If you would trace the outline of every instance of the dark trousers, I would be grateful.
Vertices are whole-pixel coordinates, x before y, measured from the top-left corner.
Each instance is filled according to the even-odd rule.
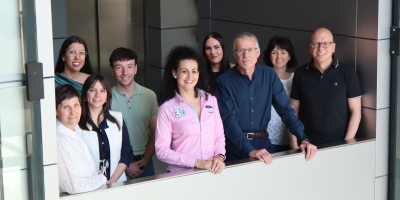
[[[247,158],[249,158],[249,155],[242,151],[238,148],[228,139],[226,139],[226,157],[227,157],[226,161],[242,159]],[[261,139],[257,139],[249,140],[251,144],[255,149],[256,150],[265,149],[268,151],[270,151],[271,145],[270,139],[268,138],[259,138]]]
[[[337,141],[344,140],[345,136],[345,132],[344,134],[328,136],[316,136],[312,135],[308,136],[310,141],[313,145],[318,145],[326,143],[329,143]]]
[[[290,145],[277,145],[271,144],[271,147],[269,151],[267,152],[271,153],[275,153],[285,151],[291,150]]]

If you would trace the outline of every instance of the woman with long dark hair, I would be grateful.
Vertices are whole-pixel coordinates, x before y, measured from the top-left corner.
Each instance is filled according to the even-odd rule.
[[[163,79],[163,84],[159,98],[160,107],[158,111],[155,138],[155,146],[158,159],[169,164],[169,171],[176,171],[191,168],[197,168],[206,169],[216,174],[220,173],[224,169],[225,151],[225,140],[222,122],[219,111],[216,97],[210,95],[206,82],[206,72],[201,63],[200,58],[196,52],[189,47],[179,46],[171,50],[167,58]],[[173,141],[172,149],[170,148],[171,138]]]
[[[203,57],[206,61],[206,65],[207,71],[209,77],[208,84],[211,94],[215,94],[216,86],[216,81],[217,77],[232,67],[229,63],[224,41],[223,36],[216,32],[211,32],[204,37],[203,45],[203,49],[202,51]]]
[[[264,52],[263,59],[267,66],[271,67],[275,70],[283,85],[288,96],[290,95],[294,73],[287,72],[287,69],[291,68],[295,68],[297,66],[297,62],[295,54],[294,49],[289,39],[285,37],[281,37],[277,36],[270,39],[268,46]],[[271,119],[268,125],[267,130],[272,145],[271,146],[270,153],[273,153],[283,151],[290,150],[289,142],[290,134],[287,127],[282,121],[280,117],[277,113],[273,107],[271,109]],[[296,137],[292,136],[296,143],[297,144]]]
[[[55,69],[55,87],[66,84],[69,84],[73,86],[78,90],[79,94],[81,94],[83,84],[87,77],[93,73],[92,68],[90,61],[88,49],[86,44],[84,40],[77,36],[71,36],[64,41],[60,49],[58,58],[57,63]]]
[[[110,85],[106,78],[102,75],[92,75],[88,77],[83,85],[81,98],[82,108],[81,120],[79,122],[79,126],[83,131],[82,135],[96,163],[96,169],[102,171],[109,181],[111,183],[123,181],[127,180],[125,174],[125,170],[133,159],[133,152],[132,147],[130,144],[129,135],[121,112],[111,111],[110,108],[112,95]]]

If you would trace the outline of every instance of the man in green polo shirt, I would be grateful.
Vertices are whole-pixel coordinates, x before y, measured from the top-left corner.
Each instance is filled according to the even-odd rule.
[[[155,173],[152,158],[155,151],[154,142],[155,144],[155,130],[158,108],[156,96],[154,92],[138,84],[134,81],[134,77],[137,72],[137,54],[130,49],[120,47],[113,51],[109,59],[111,71],[117,83],[112,89],[112,99],[111,110],[122,112],[129,134],[130,140],[133,150],[135,156],[129,167],[125,171],[128,178],[136,178],[154,175]]]

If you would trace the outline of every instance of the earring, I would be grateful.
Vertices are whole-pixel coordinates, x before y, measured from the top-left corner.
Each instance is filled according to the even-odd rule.
[[[107,100],[105,100],[105,103],[107,103]]]
[[[176,77],[174,75],[173,77],[176,79]]]

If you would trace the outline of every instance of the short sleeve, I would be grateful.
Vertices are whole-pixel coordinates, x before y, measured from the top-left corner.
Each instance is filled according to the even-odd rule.
[[[128,168],[130,164],[130,162],[134,160],[134,156],[131,144],[130,143],[129,134],[125,123],[123,119],[122,134],[122,142],[121,153],[121,157],[119,163],[124,163]]]
[[[157,102],[157,98],[154,92],[152,91],[150,91],[151,107],[151,117],[155,116],[156,115],[157,115],[159,107]]]
[[[351,69],[347,76],[347,97],[348,99],[360,97],[362,96],[360,85],[359,81],[358,76],[355,70]]]

